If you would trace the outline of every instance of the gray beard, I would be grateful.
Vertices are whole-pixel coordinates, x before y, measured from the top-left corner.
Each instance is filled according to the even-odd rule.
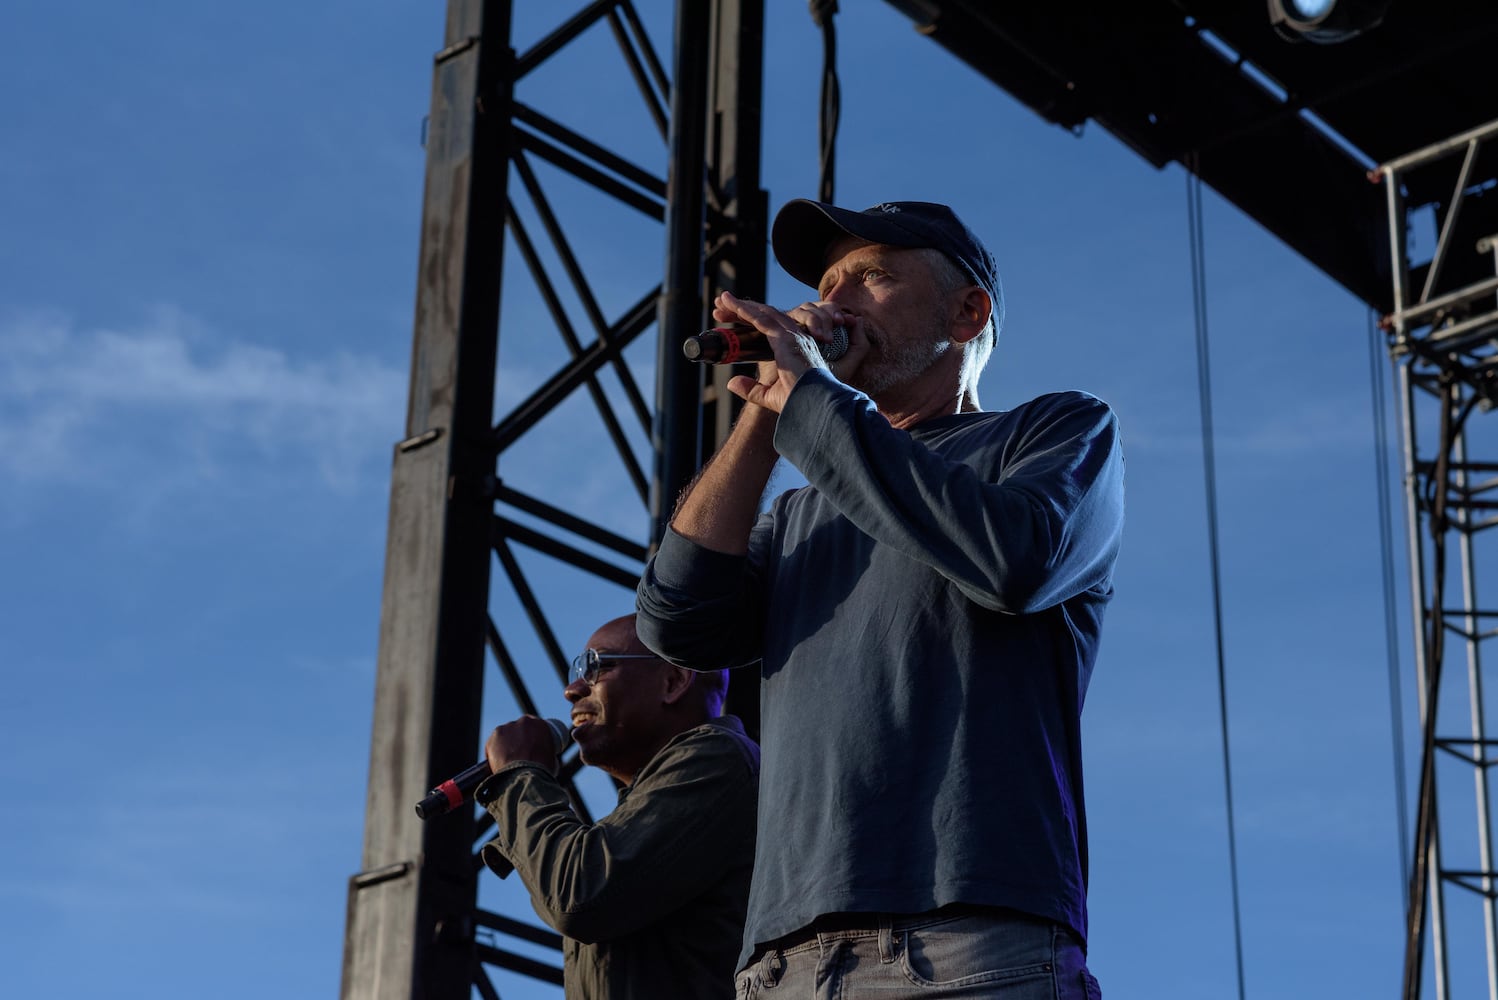
[[[853,386],[873,398],[891,389],[909,382],[928,371],[952,346],[940,324],[934,324],[928,331],[928,337],[904,342],[891,352],[884,349],[882,345],[876,345],[873,353],[860,367]]]

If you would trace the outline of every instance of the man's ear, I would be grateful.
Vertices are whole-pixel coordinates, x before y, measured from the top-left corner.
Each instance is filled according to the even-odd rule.
[[[662,700],[664,704],[675,704],[689,691],[695,679],[695,672],[682,667],[668,666],[665,674]]]
[[[976,338],[986,328],[992,308],[991,298],[984,289],[976,285],[971,285],[965,289],[955,303],[950,339],[955,344],[964,344]]]

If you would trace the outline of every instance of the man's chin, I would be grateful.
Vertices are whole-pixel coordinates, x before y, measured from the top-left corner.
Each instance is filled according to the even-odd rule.
[[[579,755],[583,763],[596,766],[603,762],[601,757],[606,756],[606,741],[602,732],[598,730],[594,723],[587,722],[574,728],[572,732],[572,737],[579,750]]]

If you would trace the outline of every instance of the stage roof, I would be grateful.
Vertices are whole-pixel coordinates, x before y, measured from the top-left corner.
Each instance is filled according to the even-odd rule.
[[[1068,3],[996,3],[991,0],[888,0],[928,35],[1052,123],[1075,130],[1091,119],[1154,165],[1183,162],[1211,187],[1364,301],[1387,312],[1391,298],[1389,234],[1383,187],[1369,180],[1368,169],[1498,118],[1498,3],[1493,0],[1393,0],[1380,27],[1333,46],[1283,40],[1271,26],[1265,0],[1078,0]],[[1498,191],[1468,196],[1458,217],[1461,228],[1445,278],[1455,283],[1493,272],[1472,250],[1477,238],[1498,232]],[[1410,208],[1430,206],[1439,225],[1456,176],[1456,168],[1412,173],[1408,180]],[[1473,177],[1494,178],[1498,151],[1489,148]]]

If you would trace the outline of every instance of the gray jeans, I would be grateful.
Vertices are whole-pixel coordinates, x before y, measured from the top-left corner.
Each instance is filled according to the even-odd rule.
[[[1045,921],[1004,911],[976,912],[966,910],[956,913],[935,912],[918,915],[867,914],[867,925],[848,928],[845,917],[835,929],[818,930],[816,923],[805,933],[763,949],[736,977],[737,1000],[895,1000],[906,997],[1005,1000],[1101,1000],[1099,985],[1086,968],[1082,948],[1069,931]]]

